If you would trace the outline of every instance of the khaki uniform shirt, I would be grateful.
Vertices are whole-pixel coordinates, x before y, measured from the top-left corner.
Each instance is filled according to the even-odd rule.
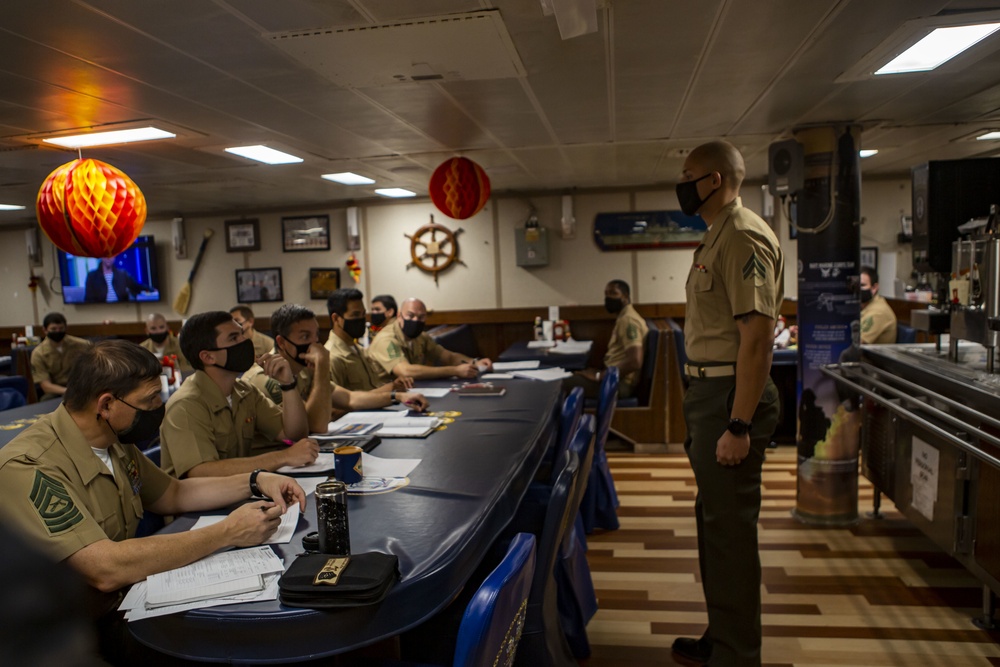
[[[255,330],[252,337],[255,353],[257,357],[270,352],[273,350],[275,343],[274,339],[260,332]]]
[[[612,335],[604,359],[604,367],[619,366],[625,361],[628,349],[635,346],[643,346],[648,331],[648,327],[645,321],[636,311],[631,303],[624,307],[617,317]],[[634,387],[638,379],[639,371],[634,371],[620,377],[620,384]]]
[[[266,374],[261,366],[254,364],[241,378],[254,386],[266,395],[277,405],[282,404],[282,392],[278,382]],[[296,376],[296,388],[304,402],[308,399],[313,383],[313,371],[306,367],[301,370]]]
[[[161,466],[167,472],[179,478],[183,477],[194,467],[204,462],[249,456],[255,435],[259,434],[273,443],[283,429],[281,409],[262,392],[242,379],[236,380],[231,396],[232,406],[209,376],[202,371],[196,371],[168,401],[164,420],[161,426]]]
[[[69,375],[73,365],[82,352],[92,344],[85,339],[66,334],[59,347],[46,337],[33,351],[30,359],[33,382],[40,384],[43,380],[66,387]],[[57,394],[45,393],[39,400],[45,400],[58,396]]]
[[[685,346],[687,356],[691,363],[736,363],[740,340],[736,317],[754,311],[771,318],[778,318],[783,296],[783,258],[778,240],[768,225],[752,211],[743,207],[739,197],[722,209],[695,252],[686,285]]]
[[[332,331],[324,347],[330,352],[330,368],[331,380],[334,384],[353,391],[370,391],[376,389],[379,385],[380,371],[372,366],[366,350],[356,343],[347,343]]]
[[[869,303],[863,307],[861,314],[861,339],[863,344],[896,344],[897,332],[897,318],[885,298],[876,294]]]
[[[379,371],[378,381],[383,384],[394,379],[392,371],[395,366],[404,360],[409,364],[429,366],[435,366],[440,358],[443,348],[438,344],[425,332],[412,341],[406,338],[398,321],[391,326],[383,328],[375,338],[368,350],[368,355],[374,369]]]
[[[133,445],[115,443],[109,449],[115,476],[97,456],[64,406],[60,405],[55,411],[44,416],[0,450],[0,500],[3,506],[4,521],[15,526],[53,560],[61,561],[88,545],[106,539],[120,541],[134,537],[145,507],[155,502],[167,489],[172,480]]]
[[[164,342],[162,350],[157,349],[157,344],[150,337],[143,341],[140,346],[148,350],[161,359],[163,355],[176,355],[179,369],[184,372],[191,372],[193,369],[182,352],[179,343],[179,339],[171,332]]]

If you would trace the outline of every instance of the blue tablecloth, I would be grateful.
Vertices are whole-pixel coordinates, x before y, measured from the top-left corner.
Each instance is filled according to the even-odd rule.
[[[140,641],[158,650],[176,656],[207,661],[280,664],[345,652],[395,635],[417,625],[445,607],[462,588],[490,546],[510,520],[538,466],[552,425],[550,418],[559,397],[560,384],[518,380],[499,383],[507,387],[505,396],[494,398],[461,398],[453,395],[432,401],[433,411],[455,410],[463,412],[446,430],[435,432],[425,439],[386,439],[372,454],[387,458],[419,458],[423,460],[410,476],[410,486],[388,494],[350,497],[348,509],[353,552],[380,551],[398,555],[402,579],[381,604],[336,611],[317,611],[288,608],[272,602],[217,607],[129,623],[129,628]],[[286,562],[301,551],[301,537],[317,528],[312,496],[291,543],[275,547]],[[195,517],[181,517],[165,530],[173,532],[190,528]]]

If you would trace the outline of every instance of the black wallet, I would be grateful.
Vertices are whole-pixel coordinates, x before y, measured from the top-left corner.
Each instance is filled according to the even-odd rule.
[[[360,554],[352,554],[347,565],[339,575],[334,585],[325,582],[317,583],[317,578],[322,579],[321,571],[335,566],[337,557],[327,554],[300,554],[279,580],[279,601],[286,606],[319,609],[337,608],[375,604],[384,599],[395,582],[400,578],[397,556],[378,552],[369,552]]]

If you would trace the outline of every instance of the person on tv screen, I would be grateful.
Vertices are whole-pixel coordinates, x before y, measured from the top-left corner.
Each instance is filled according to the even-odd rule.
[[[149,287],[141,285],[127,272],[114,266],[115,262],[115,257],[101,258],[99,265],[88,273],[85,286],[85,302],[103,303],[126,302],[133,299],[137,294],[154,291]]]

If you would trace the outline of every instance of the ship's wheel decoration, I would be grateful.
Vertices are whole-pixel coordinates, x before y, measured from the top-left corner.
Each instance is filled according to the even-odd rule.
[[[412,261],[407,265],[407,269],[415,267],[432,274],[437,285],[438,279],[438,274],[456,263],[468,266],[458,256],[459,249],[457,239],[458,235],[464,231],[460,228],[453,232],[445,226],[435,223],[433,215],[430,215],[430,223],[418,229],[412,236],[403,234],[411,241],[411,255]]]

